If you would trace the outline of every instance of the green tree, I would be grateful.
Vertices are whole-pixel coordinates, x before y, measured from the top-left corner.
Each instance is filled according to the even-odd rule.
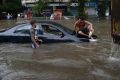
[[[105,18],[107,16],[105,15],[107,8],[108,10],[108,6],[110,8],[111,7],[110,4],[110,0],[92,0],[90,1],[96,2],[97,6],[98,16],[100,18]]]
[[[0,5],[0,11],[7,11],[10,12],[8,11],[12,12],[20,9],[21,7],[21,0],[2,0],[2,5]]]
[[[36,5],[32,7],[32,9],[34,14],[39,14],[40,13],[45,9],[46,9],[48,2],[48,0],[40,0],[35,4]]]
[[[78,0],[78,16],[76,17],[87,17],[87,15],[85,13],[85,3],[89,0]]]
[[[107,8],[108,10],[108,0],[98,0],[97,4],[98,8],[98,17],[101,18],[105,18],[107,16],[105,15]]]
[[[7,0],[2,0],[2,4],[4,5],[6,1]]]

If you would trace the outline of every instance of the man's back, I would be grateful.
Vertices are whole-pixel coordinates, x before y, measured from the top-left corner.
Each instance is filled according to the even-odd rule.
[[[80,31],[83,27],[84,29],[85,23],[85,21],[80,20],[79,19],[76,23],[75,27],[79,28]]]

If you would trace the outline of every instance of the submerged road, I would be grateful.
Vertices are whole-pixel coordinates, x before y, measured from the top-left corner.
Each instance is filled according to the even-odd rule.
[[[66,43],[46,44],[42,44],[40,48],[38,49],[33,49],[32,50],[30,42],[29,44],[22,44],[4,43],[0,43],[0,80],[120,80],[120,53],[119,46],[113,43],[112,44],[112,40],[110,36],[110,23],[111,22],[103,20],[105,21],[95,21],[93,22],[95,30],[95,35],[96,33],[99,37],[99,38],[98,42],[84,43]],[[68,27],[72,28],[72,25]]]

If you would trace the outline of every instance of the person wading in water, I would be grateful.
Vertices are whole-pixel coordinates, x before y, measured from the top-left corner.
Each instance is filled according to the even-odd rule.
[[[36,22],[37,21],[33,20],[30,22],[31,26],[30,32],[32,44],[33,49],[34,48],[39,48],[41,43],[42,43],[42,40],[40,39],[38,39],[37,35]]]

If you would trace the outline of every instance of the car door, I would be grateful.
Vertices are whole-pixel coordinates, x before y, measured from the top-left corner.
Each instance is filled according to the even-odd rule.
[[[31,42],[30,31],[31,25],[29,24],[27,24],[23,26],[18,28],[14,31],[14,35],[16,35],[14,37],[16,38],[17,42],[26,42],[24,43],[29,42]],[[42,34],[43,36],[42,32],[43,33],[40,28],[40,25],[36,24],[37,35],[38,35],[41,40],[42,38]]]
[[[65,41],[64,37],[64,33],[60,30],[59,31],[59,27],[58,29],[55,25],[44,23],[41,24],[41,25],[43,32],[44,37],[45,37],[44,41],[47,42],[51,43],[52,42],[61,42]]]
[[[31,41],[30,36],[30,31],[29,31],[31,27],[31,25],[29,24],[25,24],[27,25],[23,25],[15,29],[16,30],[12,33],[14,33],[14,37],[13,38],[14,42],[21,42],[19,43],[24,42],[22,43],[26,42],[30,42]]]

